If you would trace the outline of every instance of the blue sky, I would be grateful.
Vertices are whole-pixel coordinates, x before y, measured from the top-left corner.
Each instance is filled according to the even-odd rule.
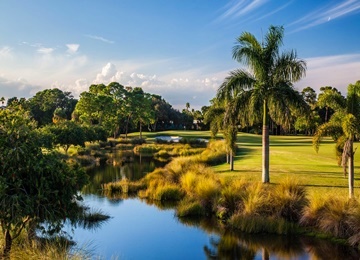
[[[218,87],[230,71],[242,65],[232,60],[231,51],[236,39],[243,31],[249,31],[260,39],[266,32],[270,25],[283,25],[285,29],[284,50],[297,49],[298,56],[307,62],[307,76],[294,86],[300,90],[308,85],[317,90],[322,86],[334,86],[345,94],[347,85],[360,79],[360,0],[238,0],[234,1],[216,0],[76,0],[49,1],[45,0],[0,0],[0,96],[8,97],[30,97],[42,89],[57,87],[65,91],[71,91],[76,98],[92,84],[102,83],[107,84],[116,81],[126,86],[142,87],[144,91],[160,95],[176,108],[182,109],[188,101],[192,108],[198,109],[205,105],[214,97]]]

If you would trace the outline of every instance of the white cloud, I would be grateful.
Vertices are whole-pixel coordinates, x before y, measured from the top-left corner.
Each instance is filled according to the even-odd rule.
[[[4,76],[0,76],[0,91],[1,95],[0,96],[3,96],[7,99],[15,96],[19,98],[23,97],[27,98],[34,95],[39,89],[39,86],[31,84],[27,80],[23,78],[19,78],[14,80],[9,79]]]
[[[344,96],[348,85],[354,83],[358,80],[360,80],[360,54],[349,54],[347,55],[328,56],[322,57],[315,57],[306,59],[308,68],[306,78],[295,84],[300,90],[307,86],[311,87],[317,91],[323,86],[330,86],[335,87],[341,91]]]
[[[12,48],[8,46],[3,46],[5,47],[0,48],[0,57],[5,58],[11,58],[12,56]]]
[[[172,73],[167,75],[163,74],[160,78],[155,74],[147,74],[139,72],[129,72],[117,69],[117,66],[113,63],[109,62],[102,68],[100,73],[96,74],[95,78],[93,81],[94,84],[108,84],[114,81],[126,86],[137,87],[142,87],[145,92],[161,95],[164,98],[172,105],[176,108],[184,108],[186,102],[190,100],[193,102],[192,107],[199,110],[203,105],[207,105],[210,99],[214,97],[217,89],[220,84],[223,77],[218,75],[207,76],[202,74],[200,70],[182,71]]]
[[[37,49],[37,52],[44,55],[50,55],[54,50],[54,48],[51,48],[41,47]]]
[[[353,14],[360,12],[360,1],[356,0],[346,0],[339,3],[340,2],[334,1],[337,3],[325,8],[321,8],[312,12],[290,24],[289,26],[300,26],[294,30],[294,32],[304,30],[324,23],[329,22],[334,19]]]
[[[97,40],[107,43],[112,44],[115,42],[111,40],[109,40],[100,36],[90,35],[85,35],[86,37]]]
[[[66,44],[67,48],[68,48],[67,51],[69,54],[75,54],[78,50],[80,46],[79,44]]]
[[[221,20],[230,19],[245,15],[259,8],[268,2],[268,0],[234,0],[229,3],[223,8],[225,10],[220,16],[217,20],[219,21]]]

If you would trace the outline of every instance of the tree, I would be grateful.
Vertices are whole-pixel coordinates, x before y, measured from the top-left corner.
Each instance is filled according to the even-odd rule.
[[[66,154],[67,154],[68,150],[71,145],[76,145],[85,146],[86,136],[86,134],[84,128],[76,123],[72,121],[64,120],[66,121],[61,121],[56,124],[52,125],[48,125],[46,126],[42,129],[45,133],[47,132],[52,134],[53,140],[52,139],[53,144],[57,145],[62,146]]]
[[[49,150],[43,151],[41,138],[35,129],[36,125],[35,121],[31,119],[28,113],[20,108],[13,108],[0,110],[0,221],[5,243],[3,247],[3,256],[8,257],[11,250],[12,241],[25,229],[30,229],[38,224],[46,222],[48,228],[43,230],[55,232],[59,230],[64,221],[67,216],[71,215],[74,210],[78,208],[78,202],[81,198],[78,194],[78,190],[86,183],[87,179],[84,171],[76,165],[69,165],[62,161],[56,152]]]
[[[27,102],[27,106],[30,111],[33,118],[37,121],[39,126],[45,125],[51,123],[53,118],[54,112],[57,108],[61,108],[65,113],[67,119],[71,119],[71,116],[75,107],[77,100],[73,98],[70,92],[64,92],[56,88],[52,89],[46,89],[42,91],[37,92],[34,97],[30,98]]]
[[[301,91],[301,93],[310,110],[308,114],[304,115],[298,115],[295,122],[294,126],[296,131],[297,130],[303,132],[308,135],[313,135],[313,134],[320,123],[321,123],[319,114],[318,113],[317,100],[317,96],[315,90],[308,86]]]
[[[223,133],[225,140],[227,152],[227,161],[230,165],[230,171],[234,171],[234,158],[236,154],[236,149],[237,131],[238,133],[237,125],[238,119],[237,117],[238,111],[234,110],[237,108],[233,106],[233,100],[227,98],[228,103],[218,100],[214,99],[210,102],[212,104],[204,115],[205,123],[210,123],[211,136],[214,138],[219,130],[223,130]]]
[[[291,113],[293,109],[306,107],[306,104],[299,92],[293,88],[293,83],[299,80],[305,75],[306,67],[305,61],[298,59],[295,50],[280,52],[284,33],[283,27],[277,27],[271,25],[261,44],[250,32],[243,32],[237,39],[237,43],[233,49],[233,58],[247,66],[250,71],[239,69],[232,71],[219,88],[217,94],[218,98],[225,99],[228,94],[236,91],[235,103],[243,121],[242,125],[249,124],[253,125],[262,119],[262,181],[266,183],[270,182],[269,167],[269,120],[270,118],[279,125],[287,126],[291,117]]]
[[[135,123],[140,125],[139,126],[140,138],[142,138],[142,127],[143,125],[150,124],[154,122],[154,112],[152,108],[152,102],[151,95],[143,91],[142,88],[137,87],[133,89],[132,94],[133,101],[132,104],[132,108],[133,114],[132,112],[132,117]]]
[[[326,87],[321,87],[320,90],[321,91],[318,97],[317,106],[318,104],[319,108],[324,108],[325,110],[324,123],[328,122],[329,118],[333,114],[333,110],[331,109],[330,104],[334,104],[332,101],[333,98],[339,99],[337,103],[345,103],[345,100],[340,91],[337,90],[337,89],[330,86],[324,86]]]
[[[355,83],[348,86],[346,99],[342,97],[338,91],[334,91],[332,90],[326,93],[326,102],[327,106],[335,111],[335,112],[328,121],[319,126],[313,139],[313,144],[316,151],[318,151],[322,137],[326,135],[331,135],[336,142],[336,149],[341,153],[340,162],[344,169],[344,174],[346,174],[346,166],[348,166],[349,194],[349,198],[354,198],[354,154],[353,143],[355,139],[359,137],[360,131],[360,80]]]

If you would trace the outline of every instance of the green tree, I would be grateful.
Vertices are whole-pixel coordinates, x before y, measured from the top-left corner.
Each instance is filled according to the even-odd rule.
[[[52,134],[52,140],[53,144],[61,146],[64,150],[67,155],[68,150],[71,145],[76,145],[85,146],[86,137],[86,133],[83,127],[75,122],[67,120],[61,121],[56,124],[52,125],[47,125],[42,129],[44,133],[48,133]]]
[[[236,144],[238,128],[237,126],[238,120],[238,112],[234,106],[233,100],[228,97],[225,101],[221,101],[216,99],[211,100],[211,106],[207,110],[204,116],[205,123],[210,123],[210,127],[211,135],[214,138],[220,129],[221,131],[222,129],[225,140],[227,152],[227,161],[230,165],[230,171],[234,171],[234,158],[236,154]]]
[[[243,32],[237,39],[237,43],[233,49],[233,58],[247,66],[250,70],[240,69],[230,72],[218,90],[217,96],[222,99],[229,93],[236,91],[237,107],[237,111],[242,114],[242,121],[248,124],[253,124],[258,122],[262,119],[263,128],[262,129],[262,181],[266,183],[270,182],[269,165],[269,120],[270,118],[279,125],[283,125],[288,126],[291,119],[291,111],[295,108],[302,108],[306,104],[299,92],[294,89],[292,83],[298,81],[305,75],[306,67],[305,61],[298,59],[295,50],[280,52],[284,33],[283,27],[277,27],[271,26],[264,38],[264,42],[259,42],[254,35],[248,32]]]
[[[104,120],[109,116],[109,114],[114,112],[113,105],[113,98],[108,92],[104,84],[100,84],[96,85],[92,85],[89,87],[89,91],[81,92],[79,101],[76,105],[75,110],[75,117],[79,119],[82,122],[86,123],[90,125],[95,125],[97,124],[102,125]]]
[[[62,161],[56,153],[49,150],[43,153],[41,137],[35,129],[36,125],[35,121],[31,120],[28,113],[20,108],[18,109],[13,108],[0,110],[0,221],[5,243],[3,247],[3,253],[4,257],[9,256],[11,249],[12,241],[20,234],[23,229],[31,230],[34,225],[46,222],[49,225],[43,230],[55,232],[59,230],[66,217],[72,215],[73,210],[78,209],[78,202],[81,198],[78,194],[78,190],[86,183],[87,179],[84,171],[75,165],[71,166]]]
[[[319,126],[313,139],[313,144],[316,151],[318,151],[322,137],[329,134],[337,142],[336,147],[341,154],[340,160],[341,164],[344,168],[344,172],[346,175],[346,166],[348,166],[349,177],[348,175],[349,183],[349,197],[354,198],[354,154],[353,143],[355,139],[359,137],[360,131],[360,80],[355,83],[348,86],[346,99],[342,97],[338,91],[331,90],[326,93],[326,105],[335,111],[335,112],[328,121]]]
[[[337,103],[345,103],[345,99],[337,89],[330,86],[320,87],[320,92],[318,96],[317,105],[320,109],[325,109],[325,114],[323,118],[323,122],[326,123],[334,112],[334,110],[328,105],[333,104],[332,99],[334,98],[339,99]]]
[[[51,123],[53,118],[54,112],[57,108],[61,108],[65,113],[67,119],[71,119],[71,115],[75,107],[77,100],[73,98],[70,92],[64,92],[56,88],[52,89],[46,89],[42,91],[37,92],[32,98],[28,99],[26,107],[30,110],[32,117],[37,121],[39,126],[45,125]]]
[[[147,125],[153,123],[155,115],[152,106],[152,99],[150,94],[146,93],[142,90],[142,88],[137,87],[133,89],[132,94],[133,101],[132,102],[132,119],[133,119],[135,123],[139,125],[140,138],[142,138],[142,129],[143,125]]]

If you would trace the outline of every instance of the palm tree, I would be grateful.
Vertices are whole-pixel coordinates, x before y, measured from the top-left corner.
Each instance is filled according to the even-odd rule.
[[[325,135],[329,135],[333,137],[333,139],[337,141],[336,148],[341,151],[341,164],[344,168],[344,172],[346,175],[346,167],[348,164],[349,198],[354,198],[354,154],[353,143],[355,139],[359,137],[360,131],[360,81],[357,81],[354,85],[351,83],[348,87],[346,100],[344,99],[338,91],[331,91],[326,94],[326,100],[327,106],[335,111],[335,113],[331,117],[329,121],[319,126],[314,136],[313,144],[317,152],[318,151],[321,139]]]
[[[219,102],[217,99],[211,100],[212,104],[209,108],[205,114],[205,123],[210,122],[210,128],[212,137],[215,137],[219,130],[223,130],[226,145],[227,153],[227,161],[230,165],[230,171],[234,171],[234,158],[236,154],[237,127],[237,118],[234,114],[234,112],[237,113],[233,108],[232,104],[225,105],[223,102]]]
[[[293,88],[293,83],[299,80],[305,75],[306,67],[305,61],[298,59],[295,51],[280,52],[284,31],[283,27],[270,26],[269,30],[265,36],[264,41],[260,43],[250,32],[243,32],[237,39],[237,43],[233,49],[233,58],[248,67],[249,71],[242,69],[231,71],[229,75],[218,89],[217,96],[220,99],[226,99],[236,92],[234,103],[242,121],[242,125],[252,125],[258,122],[262,119],[263,126],[262,135],[262,181],[266,183],[270,182],[269,169],[269,130],[268,126],[270,118],[279,125],[288,126],[291,119],[291,112],[296,108],[306,108],[307,105],[300,93]]]

